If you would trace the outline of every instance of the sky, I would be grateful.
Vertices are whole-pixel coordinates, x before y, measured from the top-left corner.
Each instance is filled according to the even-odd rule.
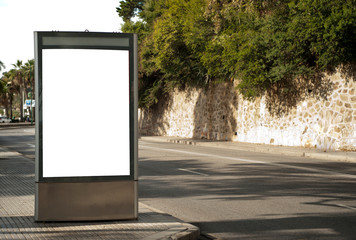
[[[79,31],[81,32],[87,29],[91,32],[116,32],[120,31],[120,27],[123,22],[116,13],[116,9],[119,5],[120,0],[0,0],[0,60],[5,64],[6,68],[4,71],[9,71],[18,59],[24,62],[34,58],[34,31]]]

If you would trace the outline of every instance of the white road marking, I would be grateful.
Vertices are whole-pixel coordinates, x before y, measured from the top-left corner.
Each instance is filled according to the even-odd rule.
[[[142,145],[154,145],[154,143],[146,142],[140,141],[139,144]]]
[[[282,167],[296,169],[305,171],[321,173],[330,175],[338,177],[349,178],[356,179],[356,175],[348,174],[344,174],[330,171],[305,167],[302,167],[290,165],[285,164],[273,163],[262,161],[246,159],[233,157],[229,157],[221,156],[213,154],[199,153],[187,151],[172,149],[164,148],[160,148],[148,146],[144,146],[142,145],[139,147],[143,148],[155,150],[159,151],[163,151],[179,153],[184,154],[200,156],[230,160],[235,161],[247,162],[250,163],[263,164]]]
[[[239,158],[231,157],[226,157],[217,155],[200,153],[186,151],[171,149],[164,148],[160,148],[145,146],[141,146],[144,148],[152,149],[162,151],[162,150],[165,151],[181,153],[185,154],[201,156],[210,157],[214,157],[222,159],[226,159],[231,160],[248,162],[255,163],[266,164],[266,162],[259,161],[255,160],[251,160]]]
[[[29,146],[33,148],[35,148],[35,145],[31,144],[26,144]]]
[[[336,204],[337,206],[345,208],[356,211],[356,208],[352,207],[342,204]]]
[[[207,174],[205,174],[197,172],[192,170],[179,168],[178,170],[187,172],[199,175],[206,176],[210,176]]]
[[[35,129],[30,129],[32,130],[22,130],[25,132],[35,133]]]
[[[306,167],[302,167],[290,165],[285,164],[273,163],[267,163],[266,161],[266,164],[283,167],[290,168],[299,169],[297,170],[302,170],[306,171],[315,172],[332,175],[335,176],[348,178],[352,178],[356,179],[356,175],[348,174],[344,174],[336,172],[326,170],[316,169]]]

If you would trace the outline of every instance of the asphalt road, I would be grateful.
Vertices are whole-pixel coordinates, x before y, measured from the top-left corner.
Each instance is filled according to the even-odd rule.
[[[356,239],[356,164],[271,155],[230,150],[177,144],[140,141],[139,159],[139,193],[140,201],[200,227],[201,231],[217,238],[230,239],[325,239],[329,240]]]
[[[4,147],[11,151],[18,152],[27,157],[34,160],[35,156],[35,128],[33,127],[9,127],[7,128],[0,128],[0,147]]]
[[[275,239],[322,239],[331,240],[356,239],[356,164],[294,157],[290,157],[264,154],[195,146],[145,141],[140,141],[139,148],[139,201],[183,220],[194,224],[200,227],[202,232],[217,238],[228,239],[250,239],[254,240]],[[34,128],[14,128],[12,129],[0,129],[0,146],[20,153],[29,158],[34,159]]]

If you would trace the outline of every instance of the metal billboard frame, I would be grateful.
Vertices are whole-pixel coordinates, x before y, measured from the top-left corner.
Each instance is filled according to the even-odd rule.
[[[116,219],[132,219],[137,218],[137,187],[138,175],[137,166],[138,156],[137,105],[138,101],[137,90],[138,86],[137,81],[137,34],[93,32],[55,32],[34,32],[35,44],[35,67],[36,113],[36,138],[35,179],[36,183],[35,214],[35,219],[38,221],[105,220]],[[119,175],[105,176],[84,176],[62,177],[44,177],[43,172],[43,143],[47,140],[43,138],[43,94],[42,90],[43,82],[43,58],[42,54],[44,49],[65,49],[110,50],[124,50],[128,51],[129,57],[129,96],[130,154],[130,174],[123,176]],[[101,183],[113,186],[114,189],[124,184],[123,188],[127,188],[127,184],[133,192],[129,194],[133,195],[133,213],[125,213],[120,216],[120,212],[117,216],[101,216],[101,214],[88,214],[71,216],[71,213],[65,213],[61,216],[54,216],[48,206],[42,207],[44,202],[53,200],[51,195],[48,195],[48,191],[57,191],[55,186],[60,186],[58,191],[63,191],[65,184],[70,184],[81,187],[75,190],[76,191],[83,188],[96,189]],[[70,194],[74,194],[73,189],[68,194],[67,200],[70,199]],[[104,200],[103,204],[107,204],[104,196]],[[60,206],[60,210],[66,206]],[[90,195],[85,197],[90,198]],[[120,209],[120,206],[115,207]],[[119,195],[124,194],[120,192]]]

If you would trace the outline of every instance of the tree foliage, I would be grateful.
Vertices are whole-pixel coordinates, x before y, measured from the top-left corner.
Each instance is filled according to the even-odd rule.
[[[3,62],[1,60],[0,63],[0,71],[6,68],[5,67],[5,66]]]
[[[125,21],[129,21],[131,18],[135,17],[138,12],[142,11],[143,7],[143,1],[135,0],[128,0],[124,1],[120,1],[120,6],[121,7],[117,8],[117,12],[121,18]]]
[[[23,95],[27,96],[30,91],[32,92],[34,87],[34,59],[26,61],[25,65],[20,59],[14,64],[12,64],[13,68],[8,71],[3,73],[0,79],[0,105],[4,106],[6,110],[6,115],[11,117],[13,117],[12,112],[13,107],[17,108],[22,109],[22,107],[24,102]],[[15,97],[19,98],[19,106],[13,106],[13,104]],[[22,111],[20,111],[20,117],[23,118]],[[8,113],[10,109],[10,115]]]
[[[338,67],[345,67],[356,62],[356,0],[195,0],[158,0],[132,1],[121,1],[120,9],[119,14],[126,21],[121,30],[125,32],[134,32],[139,34],[140,88],[140,106],[151,107],[164,94],[169,93],[174,87],[203,86],[210,82],[227,80],[234,78],[241,80],[237,88],[246,98],[253,98],[268,93],[277,93],[284,98],[295,97],[296,84],[303,86],[300,91],[309,91],[322,84],[324,72],[333,71]],[[132,22],[131,18],[138,14],[140,21]]]

